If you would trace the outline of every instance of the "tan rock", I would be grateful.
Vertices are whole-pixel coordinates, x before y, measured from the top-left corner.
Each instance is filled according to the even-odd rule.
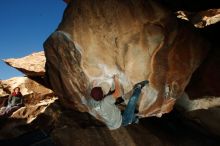
[[[58,99],[55,97],[46,97],[49,99],[43,99],[39,101],[37,102],[39,103],[33,104],[35,105],[31,104],[27,105],[23,107],[22,107],[14,112],[12,114],[10,117],[11,118],[21,119],[25,119],[26,121],[26,123],[30,123],[35,119],[36,119],[38,115],[44,113],[48,106],[52,103],[54,103],[55,99],[56,100]]]
[[[29,124],[35,120],[39,115],[44,113],[47,108],[58,98],[54,96],[54,95],[53,91],[43,86],[27,77],[15,77],[10,79],[1,81],[1,86],[0,86],[3,91],[8,91],[4,93],[6,94],[1,94],[0,97],[0,112],[4,111],[6,107],[5,108],[8,96],[10,94],[15,87],[20,87],[21,91],[22,95],[23,93],[24,106],[21,107],[14,111],[11,111],[8,118],[3,118],[3,116],[0,116],[1,125],[0,129],[0,139],[5,138],[10,138],[21,135],[25,132],[24,130],[16,129],[17,127],[22,126]],[[31,131],[31,129],[27,127],[27,131]],[[45,125],[48,123],[44,123]],[[3,121],[6,120],[5,122]]]
[[[195,27],[199,28],[203,28],[209,25],[215,24],[216,23],[220,21],[220,9],[210,9],[208,10],[207,10],[199,12],[193,13],[194,12],[181,11],[177,11],[177,18],[179,18],[184,20],[191,21]]]
[[[54,95],[53,91],[28,78],[29,77],[15,77],[10,79],[1,81],[3,89],[9,92],[7,95],[8,95],[12,92],[15,87],[20,87],[22,95],[23,95],[24,104],[25,106],[19,109],[12,113],[11,118],[15,118],[20,119],[18,118],[25,119],[27,123],[29,123],[33,121],[39,114],[43,113],[46,108],[57,99]],[[6,96],[4,97],[0,97],[1,99],[0,98],[1,107],[4,108],[3,106],[5,105],[8,97]],[[3,110],[5,109],[0,109]]]
[[[46,66],[49,79],[54,90],[66,106],[77,109],[81,111],[88,111],[86,103],[91,88],[91,84],[95,81],[97,85],[102,82],[106,82],[111,86],[113,81],[111,78],[114,74],[118,74],[125,93],[131,91],[133,85],[138,82],[146,79],[150,81],[149,86],[145,87],[140,98],[138,107],[140,116],[146,117],[149,116],[160,116],[164,113],[170,112],[175,102],[175,98],[178,98],[182,94],[192,75],[204,58],[209,47],[206,41],[187,27],[178,26],[175,19],[170,12],[153,1],[138,0],[134,2],[126,0],[120,1],[111,0],[101,1],[85,0],[83,1],[70,1],[69,5],[65,11],[63,19],[58,28],[58,31],[54,32],[44,43],[45,53],[47,60]]]
[[[190,123],[187,126],[182,123],[190,122],[185,119],[181,121],[176,117],[180,117],[180,115],[176,116],[174,120],[171,120],[169,115],[165,115],[165,117],[160,118],[151,118],[141,119],[139,124],[133,124],[125,127],[121,127],[116,130],[110,130],[96,119],[92,117],[87,113],[82,113],[67,109],[60,106],[59,102],[53,102],[44,112],[44,113],[37,117],[32,123],[28,124],[22,119],[11,118],[5,121],[1,121],[0,128],[0,140],[7,139],[16,137],[21,144],[25,145],[27,141],[25,141],[26,139],[31,142],[31,145],[47,145],[52,141],[55,145],[64,146],[89,146],[93,145],[98,146],[146,146],[146,144],[150,146],[160,146],[164,145],[173,146],[179,145],[180,143],[184,145],[206,145],[210,144],[210,140],[214,146],[218,141],[213,140],[213,137],[209,136],[206,137],[198,132],[195,132],[192,127],[187,127]],[[32,140],[36,138],[33,136],[39,136],[39,133],[42,133],[43,137],[38,141]],[[15,140],[8,140],[12,143]],[[49,137],[45,138],[46,133]]]
[[[30,55],[26,56],[22,58],[15,59],[13,58],[9,59],[5,59],[4,62],[10,66],[11,66],[17,69],[25,74],[29,76],[43,76],[45,72],[45,65],[46,59],[43,51],[35,53],[34,53]]]
[[[21,91],[22,94],[24,95],[28,95],[33,93],[48,94],[53,93],[53,91],[43,86],[27,77],[14,77],[6,80],[2,80],[2,84],[5,90],[6,88],[7,90],[12,92],[15,87],[20,87]]]
[[[3,87],[2,82],[0,79],[0,98],[3,97],[7,96],[8,94],[4,89],[4,85]]]
[[[3,87],[2,82],[0,79],[0,109],[3,105],[4,106],[5,103],[9,94],[9,93],[6,92],[4,86]]]
[[[45,130],[49,130],[52,125],[54,124],[54,120],[56,120],[56,116],[60,114],[59,113],[60,109],[58,109],[56,103],[54,106],[53,104],[57,98],[53,97],[51,98],[50,96],[50,99],[45,99],[41,101],[34,105],[25,105],[27,106],[21,108],[16,111],[8,118],[2,118],[0,119],[1,123],[0,128],[0,139],[8,139],[20,136],[25,133],[29,135],[34,133],[31,133],[37,129],[41,129],[46,126]]]
[[[181,108],[185,111],[187,112],[192,111],[203,109],[208,109],[216,107],[220,107],[220,98],[218,97],[204,97],[200,99],[197,99],[191,100],[187,94],[188,93],[184,93],[181,97],[181,98],[178,99],[176,105],[177,106]]]

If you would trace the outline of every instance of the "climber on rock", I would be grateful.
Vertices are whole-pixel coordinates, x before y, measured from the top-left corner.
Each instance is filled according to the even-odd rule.
[[[2,108],[1,111],[0,115],[7,115],[21,107],[23,104],[23,97],[20,91],[20,89],[21,88],[18,87],[14,88],[12,93],[13,94],[9,95],[7,106]]]
[[[129,100],[129,101],[123,113],[122,114],[120,110],[116,105],[117,101],[122,99],[120,96],[120,85],[117,74],[113,76],[113,77],[115,89],[114,92],[105,96],[101,87],[96,87],[92,88],[90,95],[92,97],[89,101],[89,105],[92,111],[93,112],[97,113],[100,115],[101,119],[106,125],[111,130],[119,128],[122,124],[122,126],[126,126],[133,123],[137,123],[138,122],[138,118],[135,113],[136,104],[139,98],[141,91],[141,90],[145,85],[149,83],[147,80],[141,82],[136,84],[133,88],[133,93]]]

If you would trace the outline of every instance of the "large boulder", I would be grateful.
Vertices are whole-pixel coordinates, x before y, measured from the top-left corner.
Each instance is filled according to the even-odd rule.
[[[0,95],[0,111],[4,110],[4,109],[7,104],[8,95],[12,93],[13,89],[16,87],[20,87],[22,95],[23,95],[24,106],[15,111],[16,112],[12,111],[10,118],[25,119],[27,123],[31,122],[41,113],[52,103],[57,99],[54,94],[53,91],[45,87],[31,79],[27,77],[16,77],[6,80],[2,80],[1,82],[1,86],[5,93],[6,94]]]
[[[30,132],[36,129],[38,129],[46,126],[48,130],[54,121],[55,117],[54,116],[59,113],[58,109],[56,107],[54,108],[53,109],[53,113],[50,112],[52,109],[50,108],[57,98],[55,97],[49,97],[48,95],[49,98],[38,101],[38,103],[34,104],[27,104],[14,112],[9,118],[0,117],[0,144],[4,146],[5,145],[11,145],[13,144],[6,144],[1,140],[4,139],[11,139],[15,137],[21,136],[23,134],[29,135],[30,136],[26,142],[23,138],[22,143],[24,144],[19,144],[15,142],[13,145],[27,145],[23,143],[25,143],[28,141],[33,141],[29,139],[37,136],[31,136]],[[47,114],[54,119],[49,118],[51,119],[46,118],[47,121],[45,121],[44,116],[45,112]],[[39,120],[35,120],[36,118],[40,119],[41,123],[38,123]],[[11,143],[13,143],[12,139]],[[35,126],[32,125],[34,124]]]
[[[0,97],[4,97],[8,95],[8,94],[5,90],[1,80],[0,81]]]
[[[42,145],[75,146],[120,146],[162,146],[164,145],[175,146],[180,144],[184,146],[201,145],[219,145],[219,138],[210,137],[210,133],[206,132],[205,134],[197,132],[191,124],[190,120],[184,119],[181,118],[180,113],[174,113],[172,112],[160,118],[151,117],[151,118],[140,119],[139,124],[135,124],[117,129],[118,130],[110,130],[96,119],[87,113],[83,113],[64,108],[58,102],[54,102],[40,115],[31,123],[27,124],[21,119],[5,119],[5,121],[0,121],[0,142],[1,146],[16,145]]]
[[[109,83],[109,89],[113,81],[111,77],[115,74],[119,74],[120,81],[125,93],[131,91],[134,84],[138,82],[146,79],[150,81],[150,85],[144,88],[139,101],[138,107],[140,116],[158,116],[171,111],[176,99],[182,94],[191,77],[192,73],[196,70],[205,57],[209,48],[208,43],[189,27],[178,24],[176,18],[169,11],[153,1],[140,0],[136,1],[123,0],[119,1],[113,0],[98,1],[92,0],[85,0],[83,1],[69,1],[68,6],[65,11],[63,19],[58,28],[44,43],[46,62],[46,68],[47,74],[53,89],[60,98],[63,104],[68,107],[83,111],[88,111],[87,102],[92,85],[95,81],[97,87],[102,82]]]
[[[3,85],[2,86],[2,82],[0,79],[0,107],[4,106],[5,102],[6,101],[9,94],[10,93],[7,93]]]
[[[35,53],[34,53],[24,57],[20,58],[16,58],[4,59],[3,61],[10,66],[11,66],[17,69],[23,73],[28,76],[43,76],[45,73],[45,65],[46,59],[43,51]]]
[[[0,84],[0,88],[3,92],[0,95],[0,113],[3,113],[7,104],[8,94],[9,96],[15,87],[20,87],[22,95],[23,95],[24,106],[21,107],[17,109],[10,111],[8,115],[7,116],[3,115],[0,116],[0,139],[3,139],[15,137],[25,133],[28,131],[32,131],[34,129],[30,127],[27,126],[30,124],[35,120],[38,116],[43,114],[49,106],[57,100],[57,97],[55,96],[53,91],[45,87],[33,80],[27,77],[15,77],[5,80],[1,80]],[[49,121],[44,125],[51,124],[52,121]]]
[[[16,87],[20,87],[21,91],[21,92],[24,96],[27,95],[34,93],[44,94],[48,94],[53,93],[53,91],[45,87],[31,79],[27,77],[14,77],[6,80],[2,80],[1,83],[3,89],[8,92],[9,95],[13,90]]]

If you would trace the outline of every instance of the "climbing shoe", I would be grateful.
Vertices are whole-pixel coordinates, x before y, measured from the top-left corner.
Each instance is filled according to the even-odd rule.
[[[134,87],[134,89],[138,87],[138,86],[142,88],[147,84],[150,82],[146,80],[143,81],[138,83],[134,85],[133,89]]]

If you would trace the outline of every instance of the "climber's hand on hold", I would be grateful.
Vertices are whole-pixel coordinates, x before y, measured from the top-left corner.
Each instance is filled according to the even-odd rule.
[[[119,74],[114,74],[113,77],[113,79],[119,79]]]
[[[97,82],[98,81],[94,80],[92,82],[92,87],[96,87],[97,86]]]

